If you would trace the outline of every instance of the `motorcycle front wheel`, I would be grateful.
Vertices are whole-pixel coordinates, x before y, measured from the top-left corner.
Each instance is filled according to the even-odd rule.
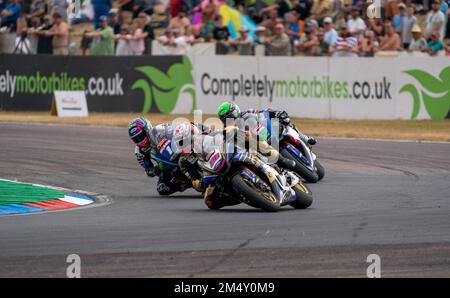
[[[321,165],[317,159],[316,158],[315,163],[316,170],[319,180],[322,180],[325,174],[325,170],[323,166]]]
[[[317,183],[319,179],[319,178],[316,172],[309,169],[297,158],[292,155],[287,149],[282,149],[280,152],[284,157],[289,159],[295,161],[295,166],[294,171],[304,179],[308,182],[313,183]]]
[[[246,176],[240,173],[238,173],[232,177],[232,184],[235,191],[245,197],[251,203],[248,205],[255,207],[260,208],[265,211],[271,212],[275,212],[279,210],[280,206],[279,202],[275,196],[272,192],[265,192],[261,190]]]
[[[300,182],[298,183],[292,187],[295,193],[296,197],[295,201],[289,204],[291,205],[291,206],[297,209],[305,209],[312,205],[313,199],[312,193],[311,191],[307,186]]]

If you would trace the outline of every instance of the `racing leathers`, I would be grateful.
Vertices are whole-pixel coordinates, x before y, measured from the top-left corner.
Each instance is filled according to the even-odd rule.
[[[281,125],[290,125],[290,119],[288,113],[285,111],[274,110],[270,108],[266,109],[259,110],[255,109],[251,109],[241,112],[241,118],[244,122],[250,119],[255,119],[258,124],[262,124],[264,126],[270,126],[272,122],[271,119],[277,119]],[[301,133],[302,132],[298,131],[300,137],[302,141],[310,145],[315,145],[316,141],[314,138]],[[265,136],[267,141],[270,142],[270,136]],[[258,135],[261,131],[255,131]]]
[[[146,147],[135,147],[135,155],[139,163],[144,169],[146,173],[149,177],[159,176],[157,186],[157,190],[160,195],[169,195],[178,191],[182,192],[191,185],[181,182],[176,178],[178,173],[177,160],[178,156],[175,151],[171,148],[171,143],[173,131],[173,128],[171,124],[160,124],[148,130],[149,138],[150,141]]]

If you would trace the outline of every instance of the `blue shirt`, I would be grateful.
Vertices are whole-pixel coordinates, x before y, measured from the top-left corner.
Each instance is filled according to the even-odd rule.
[[[392,21],[394,29],[397,32],[402,31],[403,26],[403,22],[404,16],[403,14],[398,14],[394,16]]]
[[[5,17],[4,20],[10,22],[16,22],[20,15],[21,8],[20,4],[16,3],[17,4],[11,4],[7,6],[6,6],[5,10],[7,10],[12,12],[14,13],[10,16]]]
[[[439,40],[436,42],[430,40],[427,45],[427,48],[431,49],[433,53],[435,53],[444,49],[443,41]]]
[[[440,10],[445,14],[443,15],[447,16],[448,12],[449,5],[445,2],[442,2],[440,8]]]
[[[332,28],[332,29],[326,32],[325,32],[324,36],[324,40],[328,45],[332,46],[336,43],[338,36],[338,34],[336,30]]]

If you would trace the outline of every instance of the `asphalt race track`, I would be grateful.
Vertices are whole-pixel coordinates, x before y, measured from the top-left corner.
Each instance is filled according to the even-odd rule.
[[[382,276],[450,276],[450,144],[332,139],[319,139],[316,151],[327,171],[324,181],[311,187],[315,201],[309,210],[296,210],[286,207],[278,213],[265,213],[243,205],[212,212],[207,209],[199,195],[191,191],[169,197],[157,196],[155,179],[147,178],[133,156],[133,147],[127,138],[126,129],[73,126],[14,124],[0,123],[0,177],[94,192],[106,196],[109,200],[100,206],[50,213],[0,217],[0,277],[66,277],[66,255],[77,253],[81,258],[82,277],[166,277],[258,277],[345,276],[366,277],[368,254],[380,254]]]

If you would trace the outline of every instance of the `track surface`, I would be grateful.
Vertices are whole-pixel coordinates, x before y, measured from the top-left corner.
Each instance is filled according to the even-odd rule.
[[[76,253],[81,256],[82,276],[170,276],[187,277],[210,276],[289,276],[366,276],[366,256],[375,252],[381,256],[383,276],[450,276],[450,144],[342,140],[320,139],[316,149],[327,171],[324,181],[311,187],[316,201],[309,210],[294,210],[289,208],[277,213],[264,213],[243,205],[216,211],[207,210],[199,196],[191,191],[166,198],[157,195],[155,180],[146,177],[134,158],[132,144],[126,139],[126,129],[70,126],[14,124],[0,123],[0,166],[2,178],[52,185],[104,194],[112,199],[112,204],[100,207],[43,214],[0,217],[0,276],[65,276],[67,255]]]

